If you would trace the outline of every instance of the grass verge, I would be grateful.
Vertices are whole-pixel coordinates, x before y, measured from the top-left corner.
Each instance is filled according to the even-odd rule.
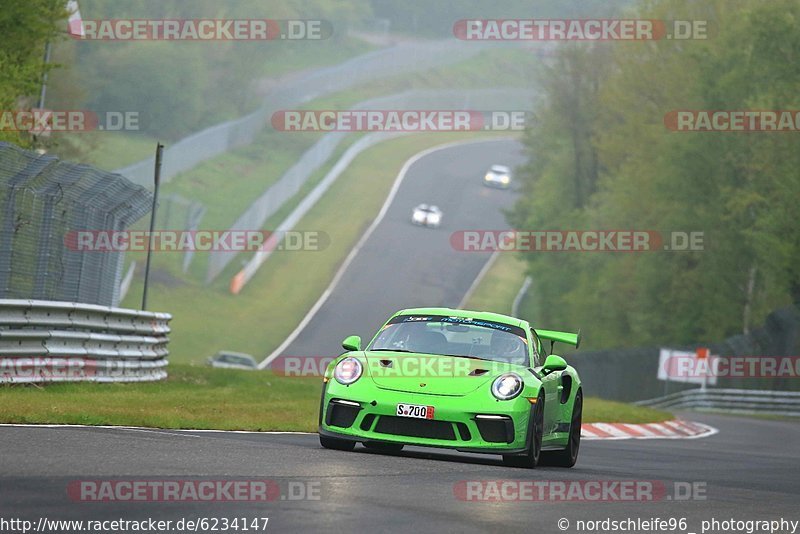
[[[228,292],[225,279],[209,287],[190,279],[157,281],[150,287],[149,300],[151,309],[168,311],[173,314],[170,348],[173,362],[201,361],[218,350],[225,349],[250,353],[260,359],[277,346],[294,328],[328,285],[340,263],[378,212],[404,162],[413,155],[431,146],[487,135],[483,133],[434,133],[416,135],[383,142],[361,153],[307,215],[297,225],[298,230],[317,230],[327,232],[331,243],[325,250],[274,253],[240,294],[235,296]],[[134,306],[141,293],[141,281],[136,280],[124,305]]]
[[[168,380],[155,383],[109,384],[78,383],[74,384],[50,384],[43,387],[0,385],[0,422],[9,423],[72,424],[141,426],[146,427],[270,431],[316,431],[321,381],[318,377],[303,378],[276,376],[268,372],[251,372],[172,364]],[[584,412],[584,422],[616,422],[635,423],[658,422],[671,419],[671,414],[637,406],[591,398],[586,398]]]
[[[513,253],[501,253],[465,304],[466,309],[489,311],[509,315],[511,314],[513,302],[525,278],[525,264],[520,255]]]
[[[323,136],[323,132],[281,132],[265,127],[251,144],[215,157],[177,176],[162,187],[162,206],[158,224],[163,224],[167,200],[173,194],[201,203],[207,210],[201,222],[202,228],[227,229],[252,201],[273,185],[304,152]],[[482,87],[495,85],[499,76],[510,86],[525,86],[528,73],[535,68],[535,56],[522,50],[505,48],[485,51],[458,63],[387,78],[321,97],[300,107],[311,109],[345,109],[360,101],[377,96],[399,92],[414,88]],[[171,278],[204,280],[208,259],[202,255],[196,255],[188,272],[181,272],[182,255],[176,254],[167,259],[163,254],[153,259],[153,270],[163,270]],[[173,212],[168,226],[181,228],[185,214]],[[359,136],[351,135],[342,142],[336,153],[341,153]],[[309,183],[323,176],[336,157],[334,155]],[[128,259],[134,259],[141,265],[144,259],[144,254],[130,254]],[[294,207],[301,197],[297,195],[285,204],[287,208]],[[137,223],[140,229],[145,229],[147,222],[146,217]],[[152,146],[148,146],[147,156],[152,154]]]

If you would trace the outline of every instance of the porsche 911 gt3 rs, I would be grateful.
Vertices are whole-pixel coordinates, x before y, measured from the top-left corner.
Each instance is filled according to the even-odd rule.
[[[507,465],[532,468],[541,463],[566,467],[574,466],[579,452],[583,396],[578,373],[560,356],[550,353],[556,341],[579,346],[580,334],[534,328],[526,321],[500,314],[440,308],[418,308],[399,311],[390,318],[364,349],[358,336],[350,336],[343,341],[345,352],[333,360],[324,373],[319,419],[320,443],[328,449],[352,450],[357,442],[375,450],[398,451],[405,445],[440,447],[472,452],[500,454]]]

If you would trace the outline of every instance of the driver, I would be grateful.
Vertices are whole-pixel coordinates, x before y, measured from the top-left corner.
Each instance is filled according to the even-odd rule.
[[[524,359],[525,353],[524,349],[525,345],[523,341],[516,335],[500,331],[496,331],[492,333],[490,344],[490,351],[495,360],[519,361]]]

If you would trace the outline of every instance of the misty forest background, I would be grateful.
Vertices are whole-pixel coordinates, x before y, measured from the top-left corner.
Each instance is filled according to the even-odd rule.
[[[409,38],[451,38],[453,21],[463,18],[618,16],[711,21],[708,40],[559,44],[553,57],[531,73],[530,82],[538,88],[533,121],[523,137],[530,162],[516,174],[523,193],[508,218],[517,229],[624,229],[705,232],[705,250],[692,252],[598,253],[526,253],[526,267],[534,281],[525,316],[537,322],[592,331],[586,345],[595,348],[716,340],[757,327],[771,310],[800,301],[800,140],[797,133],[686,133],[669,131],[662,120],[669,110],[800,109],[800,4],[795,0],[655,0],[620,3],[610,8],[607,2],[508,1],[501,4],[480,1],[280,0],[269,2],[195,0],[132,0],[123,6],[99,0],[79,0],[84,18],[158,17],[319,18],[331,21],[335,28],[371,30],[376,20],[389,20],[391,31]],[[259,104],[253,85],[265,76],[281,76],[308,59],[307,43],[275,44],[270,56],[253,43],[221,42],[212,47],[188,43],[116,43],[96,48],[65,37],[66,13],[63,0],[6,0],[0,10],[0,110],[25,109],[35,106],[43,70],[50,69],[48,109],[147,110],[145,134],[170,142],[201,128],[246,113]],[[88,147],[61,136],[50,151],[77,161]],[[326,51],[334,53],[354,47],[345,30],[335,32]],[[31,148],[35,141],[23,133],[0,131],[0,139]],[[48,41],[58,43],[50,66],[43,66],[43,48]]]

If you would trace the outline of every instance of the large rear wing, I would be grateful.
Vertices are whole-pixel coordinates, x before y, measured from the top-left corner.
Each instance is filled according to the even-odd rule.
[[[560,342],[572,345],[577,349],[579,347],[581,339],[580,328],[577,333],[573,333],[558,331],[540,329],[536,328],[534,330],[540,339],[549,340],[551,341],[551,350],[554,342]]]

